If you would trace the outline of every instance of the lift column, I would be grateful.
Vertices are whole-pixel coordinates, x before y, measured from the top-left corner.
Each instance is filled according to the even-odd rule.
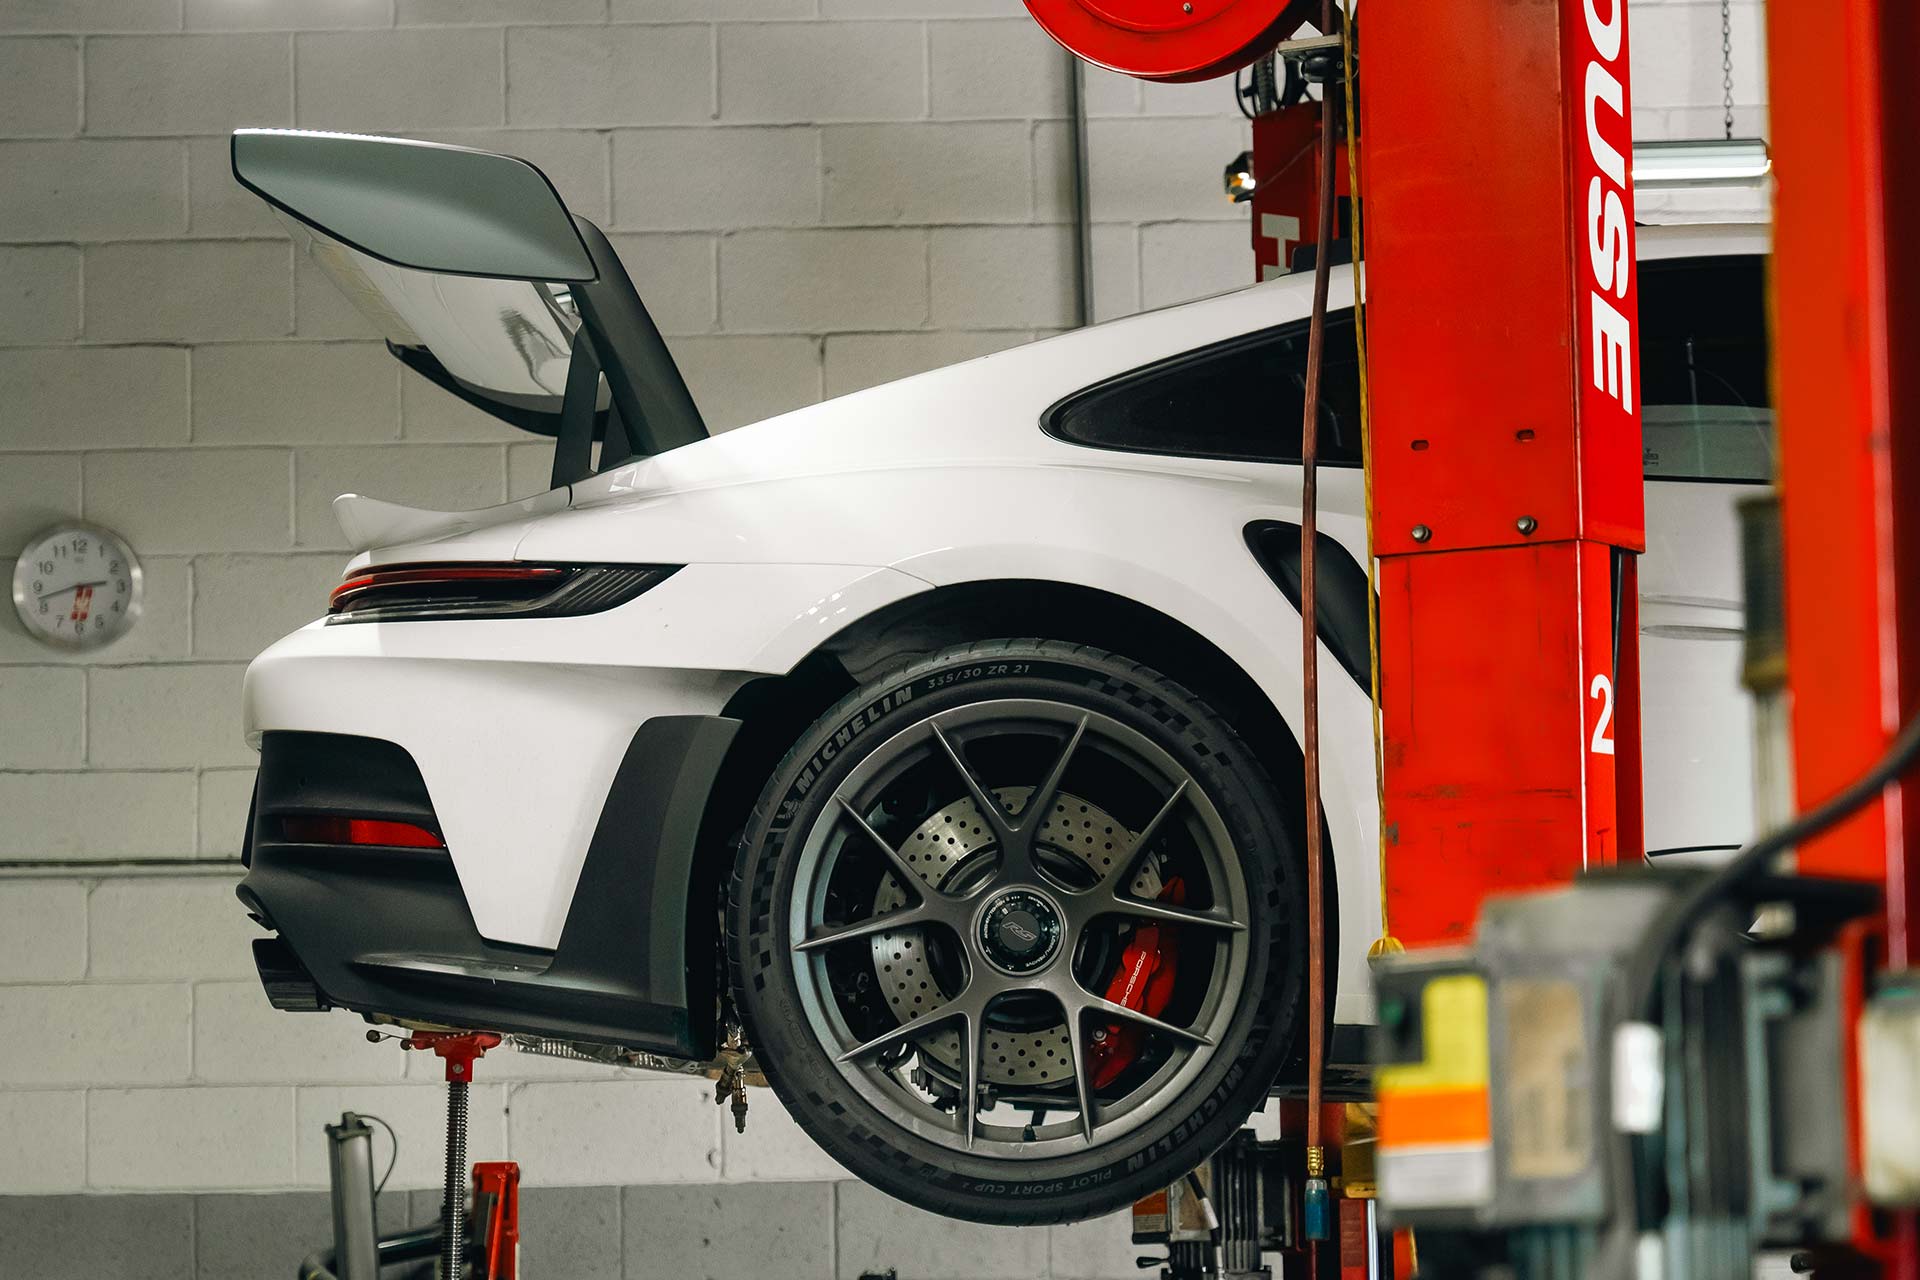
[[[1467,937],[1486,894],[1562,882],[1582,869],[1642,853],[1635,554],[1644,548],[1626,0],[1457,0],[1393,6],[1360,22],[1364,207],[1385,746],[1385,887],[1390,933],[1411,946]]]
[[[1920,704],[1920,368],[1920,257],[1909,226],[1920,189],[1920,104],[1907,81],[1920,41],[1920,18],[1907,0],[1852,0],[1835,5],[1778,5],[1769,15],[1775,90],[1776,262],[1772,286],[1789,674],[1793,703],[1794,766],[1800,808],[1817,804],[1866,771]],[[1801,871],[1887,882],[1887,965],[1898,970],[1920,964],[1920,780],[1911,778],[1799,852]]]
[[[1772,333],[1794,770],[1799,809],[1821,802],[1868,769],[1903,723],[1920,711],[1920,284],[1920,249],[1909,227],[1920,193],[1920,102],[1909,83],[1920,40],[1920,10],[1908,0],[1846,0],[1831,5],[1780,0],[1768,6],[1776,190]],[[1855,1011],[1891,973],[1920,970],[1920,782],[1911,774],[1877,801],[1798,851],[1801,872],[1884,883],[1884,920],[1848,940],[1849,997]],[[1907,1196],[1897,1212],[1856,1215],[1855,1244],[1899,1280],[1920,1279],[1920,1222]],[[1851,1057],[1848,1078],[1856,1172],[1875,1117],[1862,1104],[1858,1067]]]

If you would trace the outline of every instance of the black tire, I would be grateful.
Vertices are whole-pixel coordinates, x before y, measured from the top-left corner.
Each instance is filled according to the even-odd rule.
[[[903,1201],[953,1217],[998,1224],[1039,1224],[1080,1220],[1115,1210],[1182,1177],[1224,1143],[1263,1102],[1305,1022],[1302,1008],[1306,954],[1303,856],[1269,777],[1233,730],[1195,695],[1146,667],[1097,648],[1022,638],[955,647],[873,680],[818,719],[774,772],[742,837],[727,912],[727,947],[734,995],[761,1068],[796,1120],[829,1154],[864,1180]],[[1135,1126],[1103,1142],[1092,1134],[1077,1152],[1016,1159],[974,1151],[970,1126],[965,1150],[944,1145],[900,1124],[848,1082],[803,1005],[790,915],[802,845],[841,783],[888,740],[945,713],[1004,699],[1045,700],[1105,717],[1145,736],[1188,774],[1231,839],[1249,908],[1236,1000],[1216,996],[1210,1026],[1220,1030],[1191,1074]]]

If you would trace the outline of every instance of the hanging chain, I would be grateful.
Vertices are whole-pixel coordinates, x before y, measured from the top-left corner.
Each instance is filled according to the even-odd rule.
[[[1721,0],[1720,10],[1721,18],[1723,86],[1723,122],[1725,139],[1732,140],[1734,133],[1732,55],[1731,26],[1731,0]]]

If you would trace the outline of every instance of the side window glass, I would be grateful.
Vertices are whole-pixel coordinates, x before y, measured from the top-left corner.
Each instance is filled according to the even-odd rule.
[[[1074,443],[1123,451],[1268,462],[1299,462],[1309,326],[1300,321],[1176,357],[1078,393],[1050,411],[1044,423],[1050,433]],[[1321,460],[1331,465],[1360,465],[1361,451],[1356,350],[1351,309],[1329,314],[1326,331],[1327,357],[1323,371],[1319,442]]]
[[[1741,255],[1643,262],[1639,281],[1640,353],[1644,473],[1646,478],[1763,482],[1771,479],[1773,464],[1773,421],[1770,403],[1763,256]]]

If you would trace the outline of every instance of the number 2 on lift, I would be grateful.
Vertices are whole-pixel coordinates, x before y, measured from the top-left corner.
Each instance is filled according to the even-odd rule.
[[[1611,722],[1614,711],[1614,692],[1610,678],[1603,674],[1595,674],[1590,686],[1590,698],[1602,700],[1602,708],[1591,739],[1590,751],[1594,754],[1611,756],[1615,754],[1615,744],[1610,734]]]

